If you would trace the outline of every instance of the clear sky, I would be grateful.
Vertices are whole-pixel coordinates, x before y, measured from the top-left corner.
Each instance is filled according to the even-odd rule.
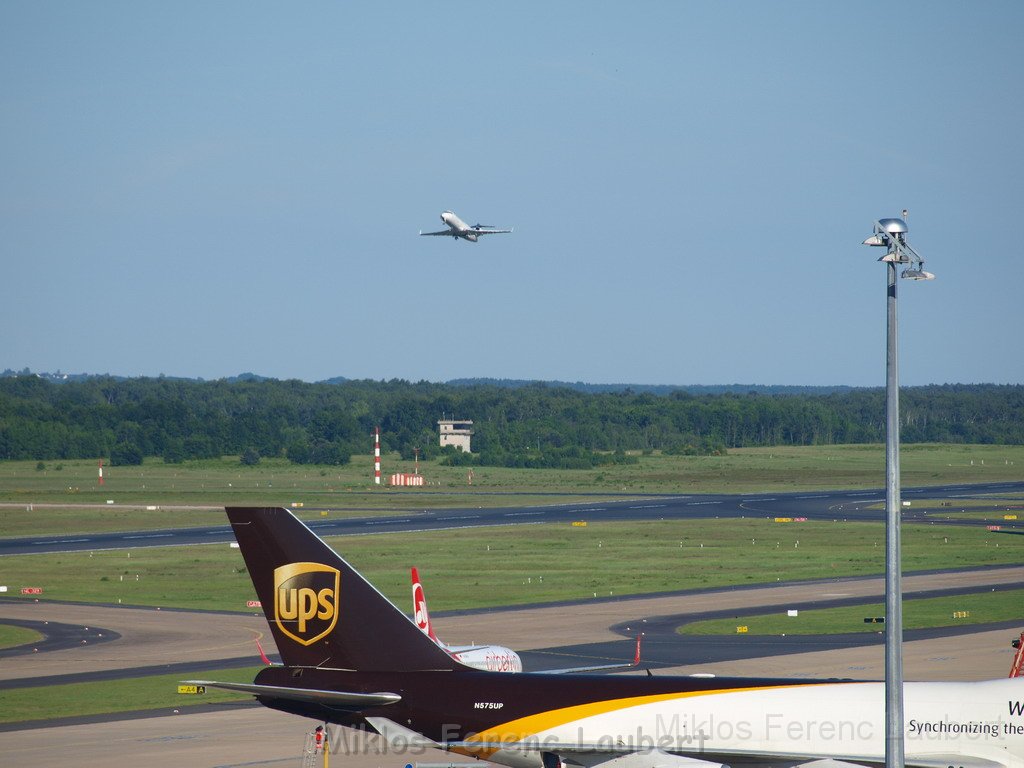
[[[876,220],[909,209],[909,238],[938,280],[900,283],[901,383],[1024,383],[1024,265],[1020,248],[1024,187],[1024,2],[601,2],[443,3],[50,1],[0,2],[0,369],[218,378],[244,372],[312,381],[333,377],[440,381],[464,376],[669,384],[884,385],[886,275],[877,250],[860,245]],[[416,234],[440,228],[439,213],[450,207],[468,222],[516,228],[474,244]]]

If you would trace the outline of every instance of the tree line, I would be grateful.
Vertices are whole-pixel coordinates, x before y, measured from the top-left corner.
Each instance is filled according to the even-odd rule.
[[[121,464],[139,463],[143,457],[161,457],[169,463],[231,455],[287,458],[295,463],[344,464],[351,455],[371,452],[373,428],[380,426],[383,446],[411,459],[415,447],[425,459],[447,452],[449,462],[513,466],[582,468],[629,458],[626,451],[660,451],[679,454],[714,454],[736,447],[865,443],[885,441],[884,388],[856,388],[825,393],[783,394],[746,393],[696,394],[681,389],[664,394],[631,391],[586,392],[566,387],[532,383],[519,386],[438,384],[426,382],[352,380],[313,384],[291,380],[201,381],[159,378],[96,377],[57,384],[36,376],[0,377],[0,459],[52,460],[106,458]],[[901,389],[901,437],[906,442],[1023,444],[1024,440],[1024,385],[941,385]],[[445,416],[474,420],[473,456],[461,456],[438,446],[437,420]]]

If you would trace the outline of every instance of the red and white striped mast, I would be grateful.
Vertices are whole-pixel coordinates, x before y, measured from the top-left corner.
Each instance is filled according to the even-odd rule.
[[[375,473],[374,480],[376,485],[380,485],[381,481],[380,445],[380,430],[378,426],[375,429],[374,466]]]

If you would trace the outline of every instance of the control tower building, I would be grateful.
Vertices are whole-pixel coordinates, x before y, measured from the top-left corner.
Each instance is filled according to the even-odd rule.
[[[473,433],[471,420],[443,420],[438,421],[440,440],[439,444],[442,448],[450,444],[467,453],[471,453],[471,437]]]

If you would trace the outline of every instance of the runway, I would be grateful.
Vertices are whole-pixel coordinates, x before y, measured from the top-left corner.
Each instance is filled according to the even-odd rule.
[[[884,490],[752,494],[641,495],[615,501],[604,496],[593,502],[557,503],[541,506],[464,509],[413,510],[386,516],[315,520],[307,524],[320,536],[344,536],[550,522],[632,520],[802,517],[813,520],[883,521],[884,511],[868,508],[884,502]],[[63,536],[0,538],[0,556],[221,543],[229,543],[234,537],[228,525],[129,532],[75,534]],[[978,498],[992,499],[993,495],[1024,493],[1024,482],[1001,482],[997,483],[903,488],[900,495],[912,504],[904,513],[904,522],[931,522],[926,513],[914,508],[931,499]],[[941,524],[976,526],[985,524],[975,520],[943,520]],[[1003,528],[1024,532],[1024,521],[1006,523]]]

